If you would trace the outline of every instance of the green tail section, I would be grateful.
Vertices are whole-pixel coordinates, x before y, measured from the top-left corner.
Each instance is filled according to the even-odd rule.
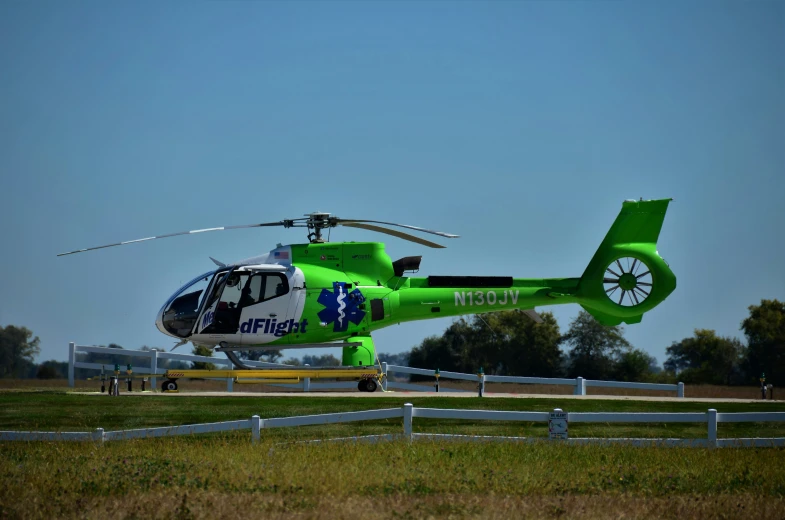
[[[621,211],[580,279],[578,294],[581,305],[601,323],[610,326],[625,323],[631,324],[640,322],[644,313],[662,302],[676,287],[676,278],[667,263],[659,256],[656,245],[668,206],[671,199],[644,201],[624,201]]]

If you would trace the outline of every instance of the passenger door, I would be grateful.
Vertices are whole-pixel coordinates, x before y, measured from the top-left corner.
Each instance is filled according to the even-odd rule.
[[[241,300],[237,302],[240,311],[239,326],[241,337],[241,343],[245,345],[258,345],[270,343],[286,336],[296,330],[294,319],[290,319],[289,312],[292,295],[291,269],[288,273],[285,267],[277,266],[259,266],[253,269],[242,290]]]

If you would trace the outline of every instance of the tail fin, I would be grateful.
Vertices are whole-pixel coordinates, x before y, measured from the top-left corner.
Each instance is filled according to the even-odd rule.
[[[617,325],[623,322],[630,324],[640,322],[644,312],[649,311],[665,299],[676,288],[676,278],[666,262],[658,254],[656,245],[668,206],[671,199],[642,201],[625,201],[618,216],[580,279],[578,294],[581,305],[601,323],[608,325]]]

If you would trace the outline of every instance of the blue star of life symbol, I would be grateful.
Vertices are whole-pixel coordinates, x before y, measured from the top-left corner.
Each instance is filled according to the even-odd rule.
[[[334,282],[332,292],[327,289],[322,289],[317,301],[326,308],[317,314],[322,324],[326,325],[330,323],[334,323],[333,332],[343,332],[347,330],[350,321],[356,325],[359,325],[366,313],[357,307],[366,300],[358,288],[348,293],[347,292],[345,282]]]

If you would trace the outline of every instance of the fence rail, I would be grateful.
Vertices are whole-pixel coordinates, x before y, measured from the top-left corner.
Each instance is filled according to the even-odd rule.
[[[250,419],[178,426],[113,431],[105,432],[101,427],[91,432],[26,432],[0,431],[0,441],[94,441],[100,443],[110,441],[188,435],[251,429],[252,442],[258,442],[264,429],[344,423],[397,418],[403,418],[403,435],[392,434],[310,441],[315,442],[346,440],[374,441],[401,438],[411,441],[425,439],[465,441],[524,442],[542,442],[550,439],[539,438],[413,433],[413,419],[458,419],[480,421],[508,421],[547,422],[552,414],[548,412],[502,411],[418,408],[408,403],[398,408],[264,419],[255,414]],[[692,412],[684,413],[584,412],[567,412],[567,423],[659,423],[690,422],[707,423],[707,437],[698,439],[650,438],[568,438],[551,440],[573,444],[605,444],[624,443],[636,446],[651,446],[758,447],[785,446],[785,437],[769,438],[732,438],[718,439],[718,422],[785,422],[785,412],[718,413],[716,409],[710,409],[705,413]],[[563,413],[559,408],[553,411]]]
[[[586,388],[590,387],[672,391],[680,398],[684,398],[684,384],[680,382],[676,384],[643,383],[639,382],[624,382],[597,380],[589,380],[579,377],[574,379],[564,378],[552,378],[505,376],[478,374],[468,374],[446,371],[431,370],[399,366],[382,363],[382,372],[386,375],[393,373],[413,374],[433,377],[437,379],[450,379],[467,380],[477,382],[480,387],[480,396],[482,396],[484,385],[489,382],[527,384],[564,385],[574,387],[574,395],[587,395]],[[427,391],[431,389],[423,385],[417,385],[409,384],[407,389]],[[389,383],[383,382],[383,389],[387,390]]]

